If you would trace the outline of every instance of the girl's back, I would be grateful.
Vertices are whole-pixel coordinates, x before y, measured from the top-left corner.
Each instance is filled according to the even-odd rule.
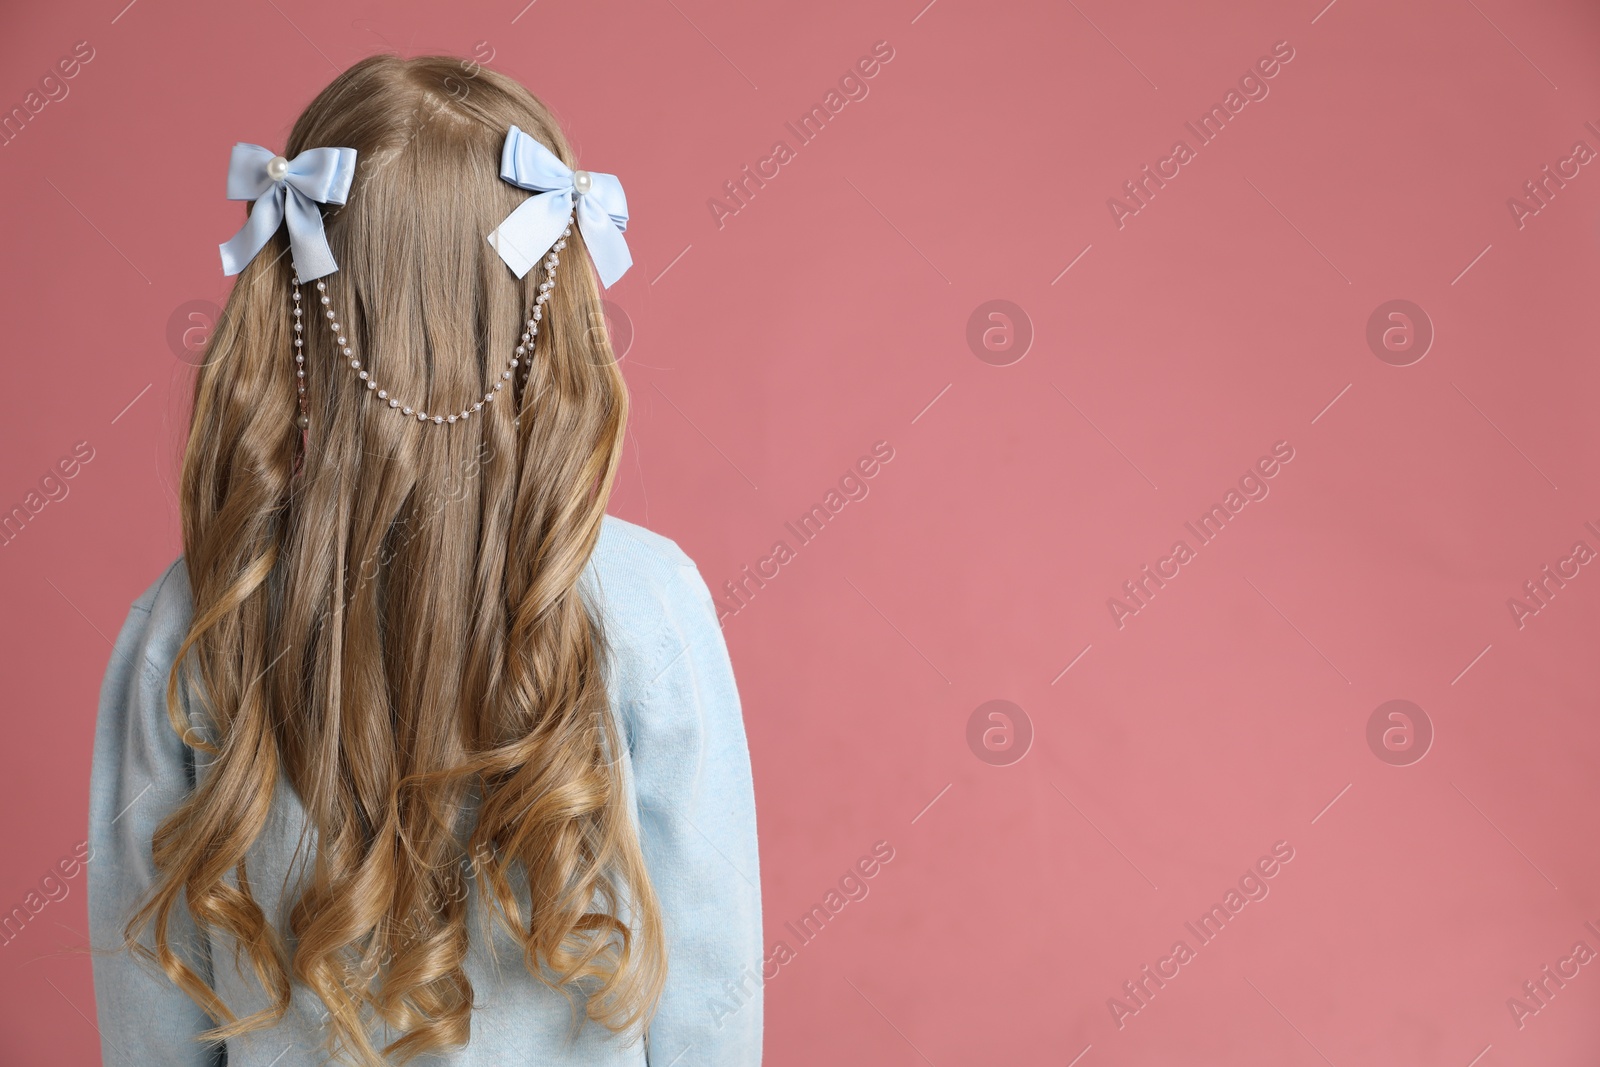
[[[610,283],[627,214],[614,178],[571,171],[571,153],[544,107],[509,79],[445,59],[372,57],[339,77],[299,119],[285,156],[268,161],[251,223],[275,194],[290,233],[256,234],[200,372],[182,486],[184,554],[131,609],[102,690],[91,790],[90,919],[105,1062],[311,1064],[329,1062],[753,1064],[761,1054],[761,930],[753,795],[738,696],[709,593],[693,563],[669,540],[603,514],[621,447],[627,396],[605,338],[587,253]],[[548,246],[503,219],[555,206]],[[321,160],[325,211],[301,201],[311,160]],[[325,228],[328,262],[319,264],[313,224]],[[530,158],[544,169],[543,185],[523,184]]]

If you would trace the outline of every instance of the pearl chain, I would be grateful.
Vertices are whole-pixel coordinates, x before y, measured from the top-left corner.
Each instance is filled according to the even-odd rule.
[[[338,315],[332,308],[325,281],[318,278],[316,285],[325,317],[343,355],[371,393],[405,416],[415,416],[417,421],[436,425],[451,424],[468,418],[493,400],[525,358],[531,367],[533,350],[544,307],[553,288],[559,252],[565,248],[573,226],[570,220],[561,237],[548,252],[544,262],[546,277],[539,285],[534,308],[506,369],[487,393],[469,407],[450,415],[429,414],[422,410],[404,405],[381,387],[353,353]],[[298,274],[292,275],[295,358],[297,385],[300,409],[296,422],[302,430],[308,426],[305,397],[304,347],[300,285]]]

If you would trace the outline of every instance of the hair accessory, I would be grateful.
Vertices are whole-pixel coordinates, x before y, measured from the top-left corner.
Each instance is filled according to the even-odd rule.
[[[622,185],[615,175],[570,169],[541,142],[512,125],[507,136],[502,153],[501,178],[517,187],[539,193],[523,202],[486,238],[519,279],[525,276],[537,260],[554,245],[575,212],[579,229],[604,287],[610,287],[633,263],[622,234],[629,219]]]
[[[297,274],[308,281],[337,271],[337,266],[327,242],[319,204],[344,204],[354,175],[356,155],[355,149],[327,147],[308,149],[291,160],[252,143],[237,143],[232,150],[227,181],[227,199],[254,201],[246,223],[230,240],[219,246],[226,276],[239,274],[287,219],[292,260]]]
[[[368,392],[404,416],[435,425],[456,423],[483,409],[512,378],[517,368],[525,363],[531,367],[536,337],[546,303],[553,288],[559,257],[571,233],[573,219],[569,216],[563,228],[546,251],[544,262],[546,277],[540,282],[533,309],[507,367],[483,396],[471,405],[451,414],[429,414],[420,408],[404,404],[382,387],[354,353],[338,315],[332,308],[325,281],[317,278],[316,285],[324,316],[344,358]],[[294,341],[298,400],[300,409],[296,422],[304,430],[309,421],[305,397],[304,346],[300,284],[298,270],[292,280]]]

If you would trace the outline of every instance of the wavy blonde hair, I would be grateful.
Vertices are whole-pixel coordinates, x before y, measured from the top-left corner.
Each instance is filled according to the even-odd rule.
[[[127,947],[155,962],[218,1023],[211,1040],[269,1027],[285,1017],[293,983],[307,985],[326,1006],[329,1051],[348,1062],[382,1065],[468,1040],[474,992],[466,974],[468,881],[521,948],[529,972],[573,1001],[574,1020],[642,1034],[660,994],[666,968],[662,923],[625,797],[606,686],[604,636],[578,586],[597,539],[621,450],[627,395],[604,333],[601,300],[575,228],[545,313],[526,382],[518,375],[472,419],[441,427],[405,418],[368,394],[323,324],[307,323],[304,348],[309,427],[302,445],[291,342],[291,270],[282,230],[238,277],[199,369],[181,482],[182,537],[195,614],[167,681],[168,714],[188,745],[209,755],[208,773],[153,837],[156,886],[126,927]],[[497,381],[522,330],[544,267],[518,281],[484,239],[528,194],[499,179],[500,147],[513,123],[576,165],[550,110],[515,81],[457,58],[372,56],[339,75],[298,118],[284,154],[324,145],[356,148],[359,167],[346,206],[324,211],[338,270],[326,282],[358,357],[397,395],[427,410],[459,410]],[[246,854],[264,827],[280,774],[303,803],[316,846],[287,917],[294,949],[253,898]],[[201,930],[231,936],[266,992],[270,1007],[238,1018],[169,944],[169,924],[185,906]],[[183,685],[205,711],[203,731],[184,718]],[[371,1032],[379,1021],[402,1036],[379,1049]]]

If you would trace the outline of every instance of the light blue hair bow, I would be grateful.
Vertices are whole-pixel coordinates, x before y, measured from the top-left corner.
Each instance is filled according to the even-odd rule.
[[[633,263],[622,234],[629,219],[621,182],[612,174],[570,170],[558,157],[536,139],[512,125],[503,148],[501,178],[517,187],[539,193],[523,202],[486,238],[519,279],[524,277],[561,236],[576,205],[578,226],[603,285],[609,288]]]
[[[227,181],[228,200],[254,200],[247,222],[230,240],[219,246],[226,276],[239,274],[287,219],[293,265],[301,281],[309,281],[337,271],[337,265],[328,244],[318,204],[344,204],[354,176],[356,152],[353,148],[327,147],[308,149],[290,161],[258,145],[238,142],[232,151]]]

